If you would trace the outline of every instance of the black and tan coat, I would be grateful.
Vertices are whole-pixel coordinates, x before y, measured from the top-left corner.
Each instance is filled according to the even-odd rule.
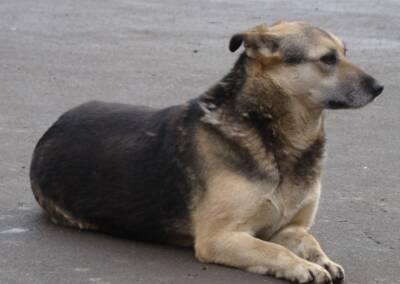
[[[34,152],[31,168],[31,184],[36,199],[47,212],[54,223],[138,239],[193,246],[198,260],[205,262],[217,263],[300,282],[330,283],[344,278],[343,269],[328,258],[309,231],[318,205],[325,140],[323,124],[323,113],[325,108],[354,108],[364,106],[382,92],[383,88],[371,77],[350,63],[345,57],[344,43],[334,35],[302,22],[280,22],[270,26],[262,25],[231,37],[230,50],[235,52],[243,43],[245,48],[233,68],[223,79],[201,96],[184,104],[159,110],[122,104],[95,102],[86,103],[63,114],[39,141]]]

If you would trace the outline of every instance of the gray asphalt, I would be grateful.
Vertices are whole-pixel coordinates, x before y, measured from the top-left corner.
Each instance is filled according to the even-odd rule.
[[[326,122],[328,138],[328,155],[319,212],[313,230],[330,256],[346,268],[348,283],[400,283],[400,147],[400,98],[398,92],[400,77],[400,1],[349,1],[237,1],[214,1],[58,0],[1,0],[0,5],[0,283],[271,283],[285,283],[270,278],[219,266],[199,264],[194,258],[192,251],[122,240],[98,234],[83,232],[57,227],[49,223],[34,200],[29,188],[28,171],[32,150],[39,137],[62,112],[73,106],[92,99],[149,105],[159,107],[182,102],[200,94],[227,72],[238,55],[228,52],[228,41],[232,34],[262,22],[271,23],[279,19],[308,21],[334,32],[346,41],[351,59],[385,84],[385,92],[376,102],[361,110],[328,112]]]

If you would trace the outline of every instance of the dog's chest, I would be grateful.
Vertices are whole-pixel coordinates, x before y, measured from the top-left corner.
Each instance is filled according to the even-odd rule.
[[[193,204],[200,204],[194,214],[203,220],[210,220],[217,219],[219,223],[218,227],[231,226],[238,230],[247,231],[256,235],[263,234],[267,237],[292,221],[307,204],[318,199],[318,191],[315,186],[318,182],[320,176],[323,153],[323,140],[317,140],[306,149],[300,152],[293,153],[284,149],[278,152],[268,151],[257,135],[239,137],[237,142],[242,148],[242,152],[233,148],[228,151],[225,143],[216,139],[211,140],[211,135],[205,131],[198,136],[198,149],[202,164],[202,170],[206,193],[197,203],[195,198]]]
[[[282,151],[283,155],[274,155],[269,164],[275,167],[265,168],[265,172],[269,172],[264,186],[261,190],[255,191],[261,201],[255,212],[256,215],[265,217],[256,226],[256,231],[261,233],[267,238],[275,232],[286,225],[291,223],[293,219],[299,216],[303,208],[312,203],[316,204],[319,198],[320,190],[320,178],[324,154],[324,137],[318,139],[305,150],[294,155],[287,154]],[[313,214],[309,214],[306,218],[313,218]],[[304,223],[311,223],[311,220],[304,220]],[[271,180],[271,176],[276,178]]]
[[[263,235],[264,238],[268,238],[281,228],[291,223],[307,205],[318,201],[320,190],[320,183],[318,179],[311,185],[307,184],[303,185],[299,184],[295,184],[289,181],[284,181],[280,186],[270,193],[260,197],[261,202],[257,210],[262,213],[264,218],[261,223],[255,224],[255,231]]]

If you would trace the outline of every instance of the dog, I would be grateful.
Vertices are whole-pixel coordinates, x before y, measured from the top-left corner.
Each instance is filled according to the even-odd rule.
[[[269,26],[263,24],[232,36],[229,47],[233,53],[243,45],[244,50],[229,73],[220,81],[199,97],[182,104],[158,110],[145,107],[95,101],[83,104],[64,113],[47,131],[39,141],[33,154],[30,172],[31,186],[36,199],[56,224],[101,232],[141,240],[193,247],[197,259],[202,262],[220,264],[301,283],[328,283],[344,280],[344,269],[329,258],[309,231],[314,219],[320,196],[320,180],[325,152],[324,109],[359,108],[374,100],[383,90],[383,85],[347,60],[345,44],[336,35],[304,22],[279,22]]]

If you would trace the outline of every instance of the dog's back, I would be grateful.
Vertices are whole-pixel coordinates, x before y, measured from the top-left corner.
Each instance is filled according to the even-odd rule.
[[[49,214],[54,222],[66,225],[99,230],[115,234],[121,234],[148,240],[160,238],[165,233],[164,228],[170,228],[183,216],[187,215],[185,195],[187,188],[183,171],[179,167],[180,155],[176,145],[182,145],[178,128],[183,110],[183,106],[175,106],[158,111],[148,108],[120,104],[97,102],[90,102],[68,111],[43,135],[35,149],[31,166],[31,180],[36,198]]]

